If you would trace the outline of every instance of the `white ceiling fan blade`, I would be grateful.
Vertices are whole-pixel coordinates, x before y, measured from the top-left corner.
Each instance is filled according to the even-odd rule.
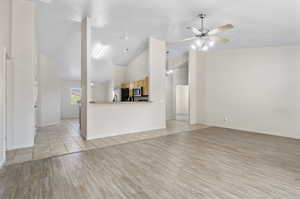
[[[187,38],[185,39],[172,42],[167,42],[170,44],[175,44],[179,43],[188,42],[193,40],[197,38],[198,37],[189,37],[191,38]]]
[[[209,40],[216,42],[225,43],[227,43],[231,40],[218,36],[209,36],[209,38],[208,36]]]
[[[208,32],[208,35],[214,35],[219,33],[222,32],[235,28],[234,27],[232,24],[228,24],[214,29],[213,29]]]
[[[202,33],[196,28],[195,27],[191,27],[192,32],[196,35],[201,35]]]

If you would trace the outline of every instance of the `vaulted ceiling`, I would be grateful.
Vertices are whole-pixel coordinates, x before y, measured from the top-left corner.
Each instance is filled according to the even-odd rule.
[[[111,64],[125,65],[146,47],[147,38],[152,37],[168,41],[173,41],[193,36],[186,27],[192,25],[199,25],[199,20],[195,17],[201,12],[208,13],[207,27],[211,28],[229,23],[234,24],[235,29],[221,34],[232,41],[227,45],[219,45],[212,50],[223,48],[242,48],[300,44],[300,5],[299,0],[278,1],[270,0],[253,0],[249,1],[233,0],[150,0],[146,1],[140,0],[34,0],[37,5],[37,27],[39,50],[44,54],[55,60],[61,69],[61,78],[68,79],[80,79],[80,23],[83,17],[90,16],[93,24],[93,45],[100,42],[108,47],[101,58],[93,61],[94,79],[106,79]],[[188,46],[178,45],[170,48],[171,56],[186,51]],[[124,51],[128,48],[128,52]]]

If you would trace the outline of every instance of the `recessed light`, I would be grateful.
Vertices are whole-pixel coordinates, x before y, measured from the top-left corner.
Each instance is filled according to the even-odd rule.
[[[120,39],[127,40],[129,40],[128,33],[126,32],[125,31],[124,35],[120,36]]]
[[[166,72],[168,75],[173,73],[175,71],[171,70],[167,70]]]
[[[104,51],[109,47],[105,45],[104,45],[99,42],[99,43],[96,44],[93,49],[92,54],[92,58],[97,59],[99,59],[104,53]]]

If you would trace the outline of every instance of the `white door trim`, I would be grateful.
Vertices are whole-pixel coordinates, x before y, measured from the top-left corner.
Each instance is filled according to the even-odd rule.
[[[0,120],[0,164],[0,168],[1,168],[5,161],[6,157],[6,59],[7,55],[6,54],[6,50],[4,47],[0,47],[0,57],[1,55],[0,62],[0,115],[1,113]]]

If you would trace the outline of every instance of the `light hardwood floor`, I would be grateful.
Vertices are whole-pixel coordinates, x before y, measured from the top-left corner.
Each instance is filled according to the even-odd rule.
[[[291,139],[239,131],[220,128],[207,128],[190,132],[186,132],[98,149],[81,152],[8,166],[0,171],[0,199],[34,199],[38,198],[53,199],[147,199],[275,199],[300,199],[300,141]]]
[[[86,141],[80,137],[79,126],[78,120],[71,119],[73,120],[63,120],[60,124],[41,128],[38,129],[37,134],[35,138],[35,142],[34,147],[12,150],[7,152],[7,158],[6,165],[9,165],[17,163],[21,163],[27,161],[41,159],[82,151],[88,150],[96,148],[101,148],[113,145],[147,139],[166,135],[179,133],[183,131],[193,130],[198,129],[207,128],[207,126],[201,125],[190,125],[186,122],[173,120],[167,121],[167,129],[162,129],[144,132],[129,134],[124,135]]]

